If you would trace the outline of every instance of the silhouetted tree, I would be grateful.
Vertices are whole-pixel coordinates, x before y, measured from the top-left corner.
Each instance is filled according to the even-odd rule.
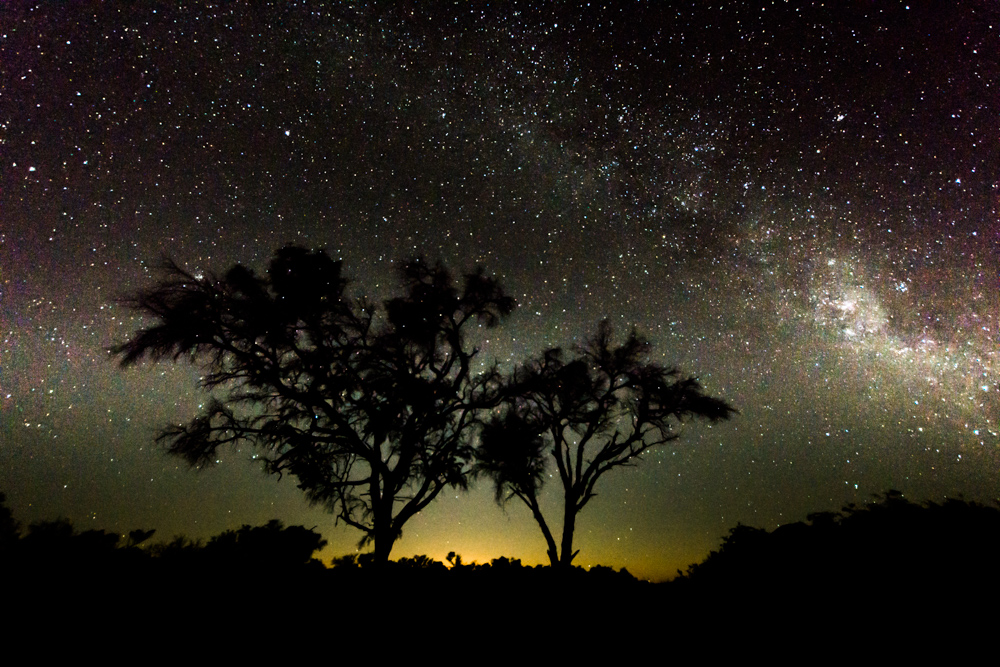
[[[12,511],[6,505],[6,497],[4,493],[0,491],[0,557],[4,557],[12,552],[20,538],[20,524],[14,519]]]
[[[837,599],[856,605],[873,599],[901,601],[917,595],[922,603],[947,601],[940,608],[950,608],[955,602],[994,594],[1000,585],[995,563],[1000,555],[1000,508],[951,498],[940,504],[928,501],[920,505],[906,500],[899,491],[891,490],[860,507],[850,503],[840,513],[822,512],[808,515],[807,521],[782,525],[771,531],[740,525],[732,529],[719,549],[712,552],[702,563],[689,566],[686,581],[700,587],[702,592],[723,590],[734,599],[738,597],[757,600],[766,595],[769,600],[812,599],[828,603]]]
[[[137,547],[151,538],[157,530],[153,529],[146,530],[142,529],[136,529],[129,532],[125,546],[127,548]]]
[[[319,533],[301,526],[284,526],[281,521],[275,519],[262,526],[253,527],[246,524],[237,530],[228,530],[210,539],[204,549],[208,557],[224,565],[242,568],[272,568],[279,570],[300,567],[310,562],[314,553],[325,546],[326,542]]]
[[[71,549],[73,539],[77,534],[71,522],[63,517],[55,520],[38,521],[31,524],[21,542],[23,549],[28,552],[39,555],[45,554],[54,557],[66,558],[66,551]]]
[[[79,571],[84,569],[109,566],[117,560],[120,536],[116,533],[95,529],[77,532],[71,522],[63,517],[55,520],[35,522],[28,526],[27,531],[16,546],[16,556],[24,566],[34,570],[57,569],[66,574]]]
[[[465,333],[477,322],[493,327],[512,311],[515,301],[481,271],[466,276],[460,291],[445,268],[416,260],[402,264],[400,272],[405,295],[386,301],[383,309],[346,295],[340,264],[322,252],[287,246],[276,253],[264,278],[237,264],[222,277],[193,275],[170,263],[163,281],[127,302],[137,311],[157,322],[111,350],[125,367],[145,358],[189,359],[205,370],[201,385],[215,394],[200,414],[186,424],[166,428],[158,438],[194,466],[214,463],[219,446],[249,444],[263,454],[267,473],[292,474],[311,501],[324,504],[341,520],[365,533],[362,543],[373,542],[376,562],[386,562],[404,523],[430,503],[445,486],[465,487],[471,455],[470,441],[479,410],[497,403],[500,377],[496,370],[476,374],[472,361],[478,350],[468,348]]]
[[[412,570],[421,570],[441,572],[447,570],[443,563],[425,555],[416,555],[412,558],[404,557],[396,561],[396,568],[404,568]]]
[[[601,476],[615,468],[634,464],[645,452],[679,437],[678,427],[687,418],[700,417],[715,421],[726,419],[736,412],[726,401],[705,395],[696,378],[680,378],[678,371],[649,362],[650,344],[633,331],[622,345],[615,344],[611,325],[602,320],[595,336],[567,360],[560,349],[551,349],[515,371],[505,412],[483,429],[476,468],[494,481],[498,504],[515,497],[527,505],[545,537],[552,566],[569,566],[577,553],[572,549],[576,516],[595,495],[595,485]],[[548,461],[554,461],[564,492],[562,544],[558,545],[542,512],[539,500]]]
[[[357,569],[361,566],[359,562],[359,554],[345,554],[345,555],[334,557],[332,558],[330,568],[335,569],[340,568],[345,570],[349,569],[352,570]]]

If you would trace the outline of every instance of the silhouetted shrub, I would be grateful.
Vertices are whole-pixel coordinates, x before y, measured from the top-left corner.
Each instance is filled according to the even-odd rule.
[[[849,505],[839,513],[809,514],[808,521],[784,525],[770,531],[739,525],[733,529],[718,551],[713,551],[702,563],[690,566],[685,580],[704,590],[709,589],[732,598],[822,600],[849,598],[856,601],[920,599],[942,601],[959,601],[1000,589],[996,564],[1000,558],[1000,508],[952,499],[940,504],[928,501],[921,505],[906,501],[899,492],[891,491],[862,507]]]

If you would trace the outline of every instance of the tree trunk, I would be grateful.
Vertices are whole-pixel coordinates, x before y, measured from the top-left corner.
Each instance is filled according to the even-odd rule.
[[[550,559],[550,566],[554,568],[559,564],[558,552],[555,541],[549,528],[542,514],[536,498],[532,495],[529,502],[529,498],[521,497],[529,507],[536,521],[540,527],[547,544],[547,553]]]
[[[564,511],[563,532],[560,552],[559,567],[569,569],[576,554],[573,550],[573,538],[575,527],[575,521],[578,509],[576,505],[575,495],[567,493],[565,503]]]
[[[385,497],[380,486],[386,482],[379,479],[378,475],[373,475],[373,482],[370,486],[373,500],[372,504],[373,512],[372,521],[373,529],[372,533],[374,546],[373,553],[374,560],[373,564],[381,569],[389,560],[389,556],[395,541],[392,512],[393,508],[393,499]]]
[[[378,567],[382,567],[389,561],[389,557],[395,541],[388,531],[376,531],[374,541],[374,548],[373,552],[374,558],[373,564]]]

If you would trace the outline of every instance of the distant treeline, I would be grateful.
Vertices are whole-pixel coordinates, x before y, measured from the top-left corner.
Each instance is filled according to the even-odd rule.
[[[740,525],[732,529],[719,549],[710,553],[703,562],[691,565],[685,575],[674,581],[679,588],[703,595],[723,594],[741,600],[775,599],[807,604],[817,600],[839,601],[845,608],[857,603],[905,604],[919,600],[922,606],[931,603],[966,603],[978,598],[990,598],[1000,591],[1000,510],[996,504],[988,505],[956,499],[918,504],[908,501],[897,491],[891,491],[862,506],[848,505],[840,512],[824,512],[808,515],[807,521],[783,525],[771,531]]]
[[[145,588],[162,592],[180,586],[221,585],[230,597],[238,589],[251,605],[256,596],[299,595],[298,602],[323,599],[315,591],[353,592],[387,590],[442,600],[469,590],[508,601],[546,591],[570,594],[568,599],[609,601],[616,596],[653,603],[666,597],[687,607],[724,600],[729,608],[757,604],[760,600],[797,602],[810,605],[885,601],[897,603],[913,600],[962,603],[1000,593],[1000,508],[962,500],[916,504],[893,490],[867,504],[807,516],[807,521],[784,525],[769,531],[738,524],[718,549],[667,584],[653,585],[636,580],[628,571],[601,566],[557,571],[547,566],[523,566],[519,560],[500,557],[488,564],[464,563],[459,554],[449,553],[446,563],[422,555],[378,565],[369,554],[341,556],[326,567],[312,556],[327,543],[316,531],[274,520],[262,526],[228,530],[204,542],[178,537],[166,543],[153,543],[154,530],[135,530],[124,536],[101,530],[76,531],[67,519],[34,523],[22,531],[0,496],[0,561],[9,586],[27,592],[43,588],[52,593],[94,583],[111,587],[140,582]]]
[[[124,536],[104,530],[77,531],[68,519],[35,522],[22,531],[0,493],[0,564],[5,572],[19,574],[8,581],[25,588],[78,586],[90,581],[116,582],[124,579],[151,584],[181,585],[209,581],[217,585],[257,588],[259,581],[270,578],[277,583],[295,581],[300,588],[306,585],[369,586],[377,582],[437,587],[452,581],[464,585],[497,581],[501,587],[519,581],[534,585],[551,576],[550,566],[524,566],[519,559],[497,558],[486,564],[464,563],[460,554],[450,553],[445,563],[423,555],[402,558],[383,564],[376,563],[372,553],[350,554],[334,558],[329,568],[313,556],[327,544],[318,532],[301,526],[284,526],[278,519],[256,527],[245,525],[235,530],[228,530],[205,541],[178,536],[167,542],[153,542],[154,530],[133,530]],[[579,585],[582,577],[600,587],[642,584],[623,568],[620,572],[603,565],[585,571],[580,567],[559,577]]]

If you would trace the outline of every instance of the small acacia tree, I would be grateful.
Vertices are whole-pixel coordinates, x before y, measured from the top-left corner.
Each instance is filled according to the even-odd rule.
[[[727,419],[737,411],[723,400],[705,395],[697,378],[681,378],[678,372],[647,361],[652,346],[633,331],[622,345],[615,345],[611,325],[602,320],[594,337],[576,350],[568,362],[560,349],[552,349],[516,370],[500,415],[485,426],[477,453],[477,471],[493,480],[498,504],[518,497],[530,510],[546,540],[551,565],[569,567],[577,553],[572,548],[577,515],[595,495],[597,479],[613,469],[634,464],[644,452],[679,438],[679,426],[687,419],[697,417],[715,421]],[[538,502],[549,460],[554,461],[564,492],[562,539],[558,546]]]
[[[373,542],[375,562],[386,562],[403,525],[448,486],[465,487],[471,468],[471,441],[479,412],[499,403],[500,376],[495,369],[477,374],[471,365],[477,350],[468,348],[466,331],[477,322],[493,327],[514,309],[514,300],[481,271],[468,275],[460,292],[446,269],[415,260],[400,267],[404,295],[385,302],[384,309],[346,295],[340,264],[322,252],[287,246],[276,253],[264,278],[237,264],[221,278],[193,276],[171,263],[162,282],[127,301],[135,310],[156,322],[110,350],[126,367],[144,359],[187,358],[204,369],[202,384],[214,397],[189,423],[166,427],[158,437],[171,451],[196,466],[214,463],[219,446],[251,445],[263,455],[266,472],[292,475],[311,501],[323,504],[341,520],[365,533],[361,543]]]

